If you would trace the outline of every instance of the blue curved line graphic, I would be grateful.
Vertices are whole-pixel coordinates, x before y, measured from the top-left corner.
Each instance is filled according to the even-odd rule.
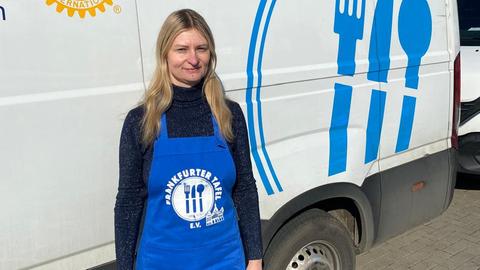
[[[262,35],[260,47],[258,56],[257,69],[258,76],[256,96],[257,109],[258,121],[259,133],[261,145],[262,152],[264,156],[277,188],[281,193],[283,190],[274,169],[265,146],[265,138],[263,130],[263,122],[262,109],[261,98],[262,74],[262,65],[264,49],[267,34],[270,20],[277,0],[272,0],[266,19]]]
[[[260,157],[258,153],[256,140],[255,135],[254,119],[252,99],[253,78],[253,64],[255,55],[255,51],[261,20],[262,19],[266,4],[266,0],[261,0],[258,7],[251,36],[248,55],[246,73],[247,71],[247,85],[246,94],[247,116],[249,136],[250,142],[250,146],[255,163],[261,178],[263,184],[268,195],[272,195],[274,193],[271,185],[265,172],[265,169],[261,161]]]

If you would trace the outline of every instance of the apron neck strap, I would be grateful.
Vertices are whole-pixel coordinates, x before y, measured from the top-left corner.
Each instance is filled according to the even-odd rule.
[[[220,129],[216,120],[212,112],[211,117],[211,119],[214,131],[214,135],[218,137],[222,137],[221,134]]]
[[[167,127],[166,118],[166,113],[163,113],[161,117],[160,135],[160,139],[167,139],[168,137]]]

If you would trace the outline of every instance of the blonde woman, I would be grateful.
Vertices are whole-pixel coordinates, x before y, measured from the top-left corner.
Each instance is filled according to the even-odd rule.
[[[120,145],[120,178],[115,210],[115,237],[118,269],[166,269],[171,270],[240,269],[257,270],[262,269],[261,263],[262,251],[257,191],[252,172],[246,125],[242,111],[238,104],[227,99],[224,95],[221,84],[215,73],[216,57],[213,36],[205,20],[193,10],[183,9],[174,12],[167,17],[158,36],[156,51],[157,67],[141,105],[129,112],[123,126]]]

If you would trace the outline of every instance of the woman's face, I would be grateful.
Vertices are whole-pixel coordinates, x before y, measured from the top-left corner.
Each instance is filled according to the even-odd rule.
[[[167,56],[167,60],[170,77],[173,84],[183,87],[191,87],[198,84],[206,74],[210,58],[209,46],[207,41],[201,33],[194,29],[190,29],[181,33],[175,38]]]

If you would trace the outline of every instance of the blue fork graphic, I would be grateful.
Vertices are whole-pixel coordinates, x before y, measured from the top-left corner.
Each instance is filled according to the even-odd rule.
[[[336,0],[334,26],[334,32],[339,34],[339,47],[337,59],[338,69],[338,74],[354,76],[355,71],[355,61],[356,41],[363,39],[365,9],[365,4],[366,0]],[[357,18],[358,1],[362,1],[361,8],[360,18]],[[351,15],[348,14],[349,4],[353,4],[353,11]],[[344,1],[344,6],[343,11],[340,10],[340,1]]]

